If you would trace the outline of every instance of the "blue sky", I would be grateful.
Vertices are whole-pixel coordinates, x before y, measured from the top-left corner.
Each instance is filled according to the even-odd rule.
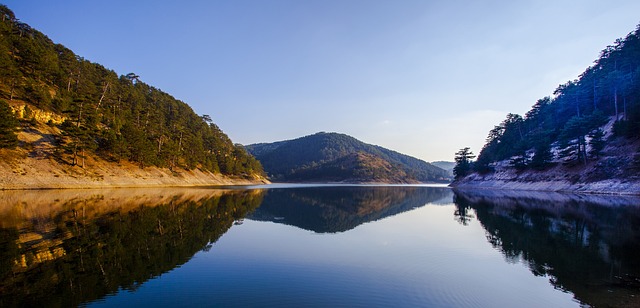
[[[346,133],[368,143],[376,144],[429,161],[451,160],[458,149],[468,146],[478,153],[490,129],[510,112],[523,114],[540,98],[550,95],[559,84],[575,78],[598,57],[600,50],[632,31],[640,21],[640,1],[454,1],[408,1],[302,0],[280,1],[259,0],[205,1],[57,1],[11,0],[3,2],[22,20],[90,61],[97,62],[121,74],[135,72],[144,81],[191,105],[198,114],[207,114],[237,143],[271,142],[299,137],[321,131]]]

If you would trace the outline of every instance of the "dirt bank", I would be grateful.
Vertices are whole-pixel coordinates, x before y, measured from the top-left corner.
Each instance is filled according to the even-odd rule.
[[[242,185],[262,183],[268,183],[267,179],[255,177],[234,178],[199,170],[172,170],[153,167],[141,168],[128,162],[114,163],[87,159],[84,168],[77,166],[72,166],[67,163],[58,161],[49,157],[36,157],[6,159],[0,162],[0,189],[39,189],[62,188],[104,188],[127,187],[176,187],[199,186],[228,185]]]

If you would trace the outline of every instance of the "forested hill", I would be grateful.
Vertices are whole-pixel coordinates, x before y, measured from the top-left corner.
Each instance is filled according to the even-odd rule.
[[[446,171],[421,160],[386,149],[382,147],[364,143],[354,138],[344,134],[322,132],[292,140],[270,143],[255,144],[246,146],[247,150],[254,155],[262,164],[272,180],[281,181],[320,182],[368,182],[409,183],[445,181],[449,180]]]
[[[250,177],[263,175],[262,166],[240,146],[236,146],[212,121],[209,115],[197,115],[187,104],[144,82],[134,72],[121,76],[99,64],[88,61],[62,45],[54,43],[44,34],[19,21],[6,6],[0,4],[0,123],[0,147],[26,151],[28,157],[43,155],[53,161],[84,168],[85,159],[93,158],[107,162],[131,162],[143,168],[151,166],[160,168],[207,171],[216,174]],[[42,136],[39,140],[50,143],[50,148],[15,138],[18,131]],[[40,150],[34,152],[36,145]]]
[[[461,183],[481,179],[490,180],[530,182],[555,181],[564,180],[573,184],[600,182],[610,180],[621,182],[638,182],[640,167],[640,24],[635,30],[602,51],[599,58],[576,79],[559,86],[551,96],[539,99],[525,115],[508,114],[505,120],[490,131],[485,144],[474,163],[472,154],[467,147],[456,154],[456,177]],[[473,177],[461,180],[473,172]]]

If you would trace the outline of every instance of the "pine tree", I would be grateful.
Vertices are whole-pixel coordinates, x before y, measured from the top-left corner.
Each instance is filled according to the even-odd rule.
[[[469,174],[472,169],[473,165],[471,160],[476,156],[471,152],[469,147],[465,147],[457,152],[455,158],[456,165],[453,170],[454,174],[456,180],[464,177]]]
[[[0,99],[0,148],[14,148],[18,144],[18,140],[17,136],[15,132],[17,127],[19,123],[12,110],[8,104],[4,101]]]
[[[548,141],[544,140],[537,144],[535,148],[535,153],[532,158],[530,165],[533,169],[541,170],[549,166],[553,158],[553,155]]]
[[[605,146],[604,133],[601,129],[597,129],[589,134],[590,139],[589,144],[591,147],[589,154],[593,157],[596,158],[600,156]]]

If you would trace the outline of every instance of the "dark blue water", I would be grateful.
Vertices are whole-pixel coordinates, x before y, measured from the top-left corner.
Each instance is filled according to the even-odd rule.
[[[640,214],[636,198],[525,193],[454,192],[444,187],[366,186],[269,186],[241,190],[150,190],[95,192],[28,192],[29,196],[5,193],[0,216],[3,236],[1,306],[47,305],[52,306],[149,306],[330,307],[334,306],[469,307],[524,307],[633,306],[639,302],[637,233]]]

